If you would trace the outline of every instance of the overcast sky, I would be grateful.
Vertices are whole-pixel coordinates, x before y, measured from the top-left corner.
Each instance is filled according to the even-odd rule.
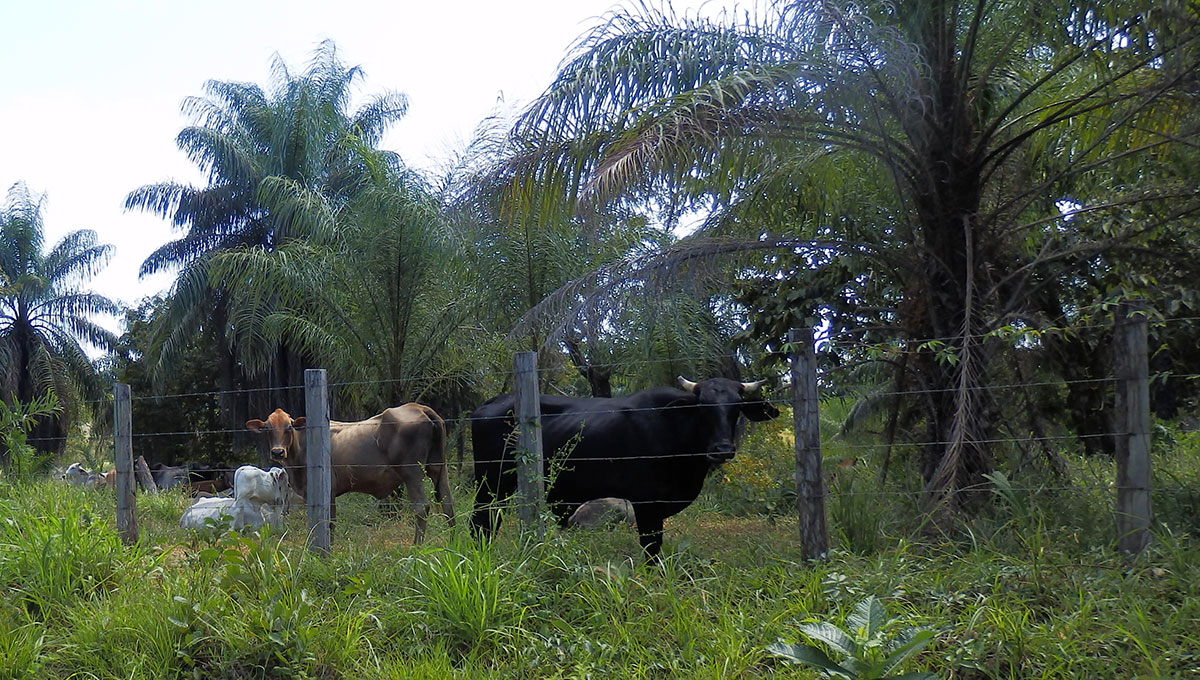
[[[136,272],[147,255],[174,235],[167,221],[145,213],[123,211],[124,197],[137,186],[169,180],[196,183],[203,178],[176,147],[175,136],[189,122],[179,111],[184,97],[200,94],[206,79],[267,83],[272,54],[279,53],[295,73],[303,71],[316,44],[327,38],[336,41],[344,63],[363,67],[362,93],[396,90],[409,95],[410,113],[395,127],[382,146],[398,151],[410,165],[429,169],[466,142],[479,121],[494,111],[501,97],[509,105],[529,101],[546,87],[571,43],[618,3],[613,0],[469,0],[366,2],[355,0],[157,0],[0,0],[0,191],[21,180],[36,194],[46,194],[43,212],[48,246],[74,229],[91,228],[117,251],[107,269],[92,280],[92,290],[127,304],[170,286],[170,275],[139,281]],[[702,4],[700,0],[673,3],[677,11]]]

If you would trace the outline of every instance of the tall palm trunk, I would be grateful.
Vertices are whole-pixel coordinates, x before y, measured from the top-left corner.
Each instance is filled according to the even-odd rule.
[[[14,328],[18,352],[17,363],[18,371],[15,397],[17,403],[27,404],[42,395],[34,381],[33,364],[40,340],[26,324],[19,324]],[[49,415],[38,418],[36,425],[29,432],[27,442],[38,452],[44,454],[56,454],[64,451],[66,438],[66,421],[63,415]]]
[[[923,247],[925,313],[910,328],[918,338],[939,340],[943,345],[922,351],[916,365],[924,375],[931,402],[921,468],[927,489],[939,496],[979,484],[992,467],[986,450],[988,401],[985,353],[988,349],[980,337],[977,319],[983,310],[978,309],[976,262],[985,262],[978,222],[983,180],[973,153],[976,131],[957,77],[956,50],[953,27],[944,24],[945,11],[934,11],[923,35],[930,70],[928,99],[934,103],[919,122],[916,144],[923,170],[912,188]]]

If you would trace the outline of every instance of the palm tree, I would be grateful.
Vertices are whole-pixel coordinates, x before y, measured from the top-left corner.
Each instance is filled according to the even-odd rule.
[[[1079,306],[1042,304],[1120,247],[1145,246],[1159,229],[1200,209],[1196,183],[1172,161],[1197,142],[1193,76],[1199,66],[1200,25],[1193,5],[1135,0],[993,3],[932,0],[869,3],[775,2],[755,12],[705,19],[642,6],[618,11],[580,40],[548,91],[530,106],[513,131],[529,147],[517,173],[519,186],[549,187],[591,203],[668,195],[693,207],[713,206],[709,222],[680,251],[685,258],[740,248],[704,237],[739,236],[748,249],[780,248],[758,262],[759,286],[789,299],[791,320],[831,313],[837,329],[883,325],[894,330],[889,342],[906,356],[901,371],[923,394],[922,472],[933,499],[978,483],[991,466],[988,447],[995,407],[986,392],[992,362],[1013,347],[996,334],[1013,323],[1035,328],[1068,325],[1082,318]],[[656,268],[679,254],[669,252],[647,263]],[[1136,294],[1136,284],[1124,281],[1125,294]]]
[[[638,295],[644,286],[632,283],[618,305],[611,300],[611,288],[588,281],[569,286],[579,274],[599,267],[619,267],[625,261],[661,251],[677,239],[659,211],[615,203],[578,215],[570,198],[554,193],[562,187],[534,182],[537,192],[527,193],[518,168],[526,148],[520,140],[510,139],[497,118],[480,125],[474,140],[444,180],[443,199],[445,215],[462,242],[471,249],[473,287],[479,292],[477,320],[498,339],[487,359],[498,376],[508,374],[513,348],[542,349],[542,365],[566,364],[593,397],[612,397],[614,386],[636,388],[670,382],[681,372],[692,374],[710,358],[728,353],[729,334],[717,331],[706,295],[658,287],[656,296]],[[565,317],[558,313],[564,306],[579,305],[581,313]],[[613,373],[617,366],[634,366],[636,370]],[[489,390],[510,389],[511,385],[490,385]],[[597,296],[606,298],[604,304],[589,304]]]
[[[40,452],[61,450],[70,419],[78,414],[79,400],[100,398],[105,388],[83,345],[112,352],[117,342],[115,335],[93,321],[96,314],[117,315],[118,307],[106,298],[80,288],[108,262],[113,247],[99,244],[94,231],[80,230],[69,233],[45,253],[41,198],[30,193],[24,183],[11,186],[0,214],[0,384],[0,395],[8,405],[25,404],[49,394],[67,406],[61,417],[42,420],[33,433],[33,443]]]
[[[377,145],[385,131],[407,111],[407,99],[401,94],[389,92],[371,98],[355,111],[349,110],[354,87],[364,77],[361,68],[344,66],[332,40],[319,45],[306,71],[295,76],[277,54],[272,69],[272,80],[266,90],[255,84],[211,81],[205,85],[205,96],[186,99],[182,108],[194,121],[178,135],[177,145],[209,176],[206,186],[197,187],[169,182],[140,187],[127,197],[126,208],[149,210],[171,220],[184,235],[153,252],[141,266],[142,276],[166,269],[179,269],[168,310],[160,322],[154,350],[147,358],[163,371],[195,332],[210,332],[225,353],[220,386],[227,391],[237,385],[282,387],[296,384],[305,360],[291,347],[266,341],[261,324],[276,304],[270,297],[255,300],[257,307],[234,308],[233,290],[212,285],[209,274],[213,256],[243,247],[270,252],[295,239],[305,238],[289,215],[270,211],[261,199],[262,185],[269,178],[284,178],[338,203],[349,199],[364,181],[364,171],[346,142],[351,139],[369,146]],[[251,406],[244,401],[224,404],[231,423],[241,421]],[[297,394],[282,390],[268,396],[274,404],[296,407]],[[397,168],[401,161],[390,153],[386,161]],[[251,375],[238,375],[248,368]]]
[[[372,413],[382,407],[417,398],[434,401],[459,371],[446,348],[461,333],[460,327],[473,311],[468,301],[460,247],[445,230],[434,195],[416,173],[397,171],[388,161],[388,155],[360,144],[357,149],[361,166],[369,172],[356,194],[340,202],[291,180],[274,176],[263,183],[262,199],[274,214],[285,214],[307,238],[290,240],[271,251],[257,248],[239,248],[213,256],[212,278],[221,288],[236,289],[230,296],[236,310],[264,310],[261,300],[272,299],[272,307],[256,325],[267,340],[285,343],[333,370],[341,384],[339,403],[357,413]]]

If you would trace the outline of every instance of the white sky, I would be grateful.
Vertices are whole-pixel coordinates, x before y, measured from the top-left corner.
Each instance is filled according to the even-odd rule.
[[[453,149],[463,146],[478,123],[495,110],[501,95],[507,104],[526,103],[548,86],[569,45],[617,3],[613,0],[475,0],[366,2],[359,0],[0,0],[0,193],[21,180],[36,194],[46,194],[43,212],[48,247],[70,231],[89,227],[117,250],[108,267],[91,281],[92,290],[129,305],[171,285],[169,274],[138,281],[137,270],[147,255],[174,235],[168,222],[148,213],[123,211],[124,197],[138,186],[170,180],[199,184],[203,178],[175,145],[176,134],[190,122],[179,112],[186,96],[201,95],[207,79],[268,83],[271,56],[278,51],[294,73],[303,71],[316,44],[329,37],[337,43],[343,62],[363,68],[362,92],[401,91],[409,96],[409,114],[395,126],[382,146],[398,151],[411,166],[432,168]],[[701,0],[675,0],[676,11],[701,5]]]

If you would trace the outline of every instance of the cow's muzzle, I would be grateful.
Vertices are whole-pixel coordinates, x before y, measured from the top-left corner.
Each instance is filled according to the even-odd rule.
[[[733,458],[735,454],[735,450],[733,444],[718,444],[713,447],[711,451],[706,454],[706,457],[710,462],[719,464],[727,461]]]
[[[272,447],[270,453],[271,457],[277,459],[287,459],[287,452],[286,448],[282,447]]]

